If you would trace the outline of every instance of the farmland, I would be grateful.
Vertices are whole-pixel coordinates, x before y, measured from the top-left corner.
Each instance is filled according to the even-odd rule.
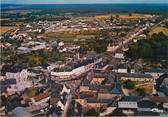
[[[149,33],[150,36],[155,33],[163,32],[164,34],[168,36],[168,28],[162,27],[158,26],[160,27],[156,27],[152,29]]]
[[[102,19],[108,19],[112,16],[113,17],[118,17],[119,19],[123,19],[127,20],[125,19],[132,20],[143,19],[150,18],[147,16],[143,16],[139,14],[112,14],[110,15],[99,15],[95,16],[95,18]]]
[[[1,26],[0,29],[0,34],[2,34],[12,29],[15,29],[17,27],[13,26]]]

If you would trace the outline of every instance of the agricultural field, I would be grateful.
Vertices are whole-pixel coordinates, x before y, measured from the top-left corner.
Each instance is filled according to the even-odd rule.
[[[153,28],[149,33],[150,36],[155,33],[158,34],[156,33],[162,32],[166,35],[168,36],[168,28],[158,26],[158,27]]]
[[[131,14],[133,15],[125,14],[112,14],[108,15],[101,15],[95,16],[95,18],[100,19],[109,19],[112,15],[114,17],[118,16],[118,18],[127,20],[131,20],[144,19],[148,18],[148,16],[144,16],[139,14]]]
[[[0,35],[12,29],[15,29],[17,27],[15,26],[0,26]]]

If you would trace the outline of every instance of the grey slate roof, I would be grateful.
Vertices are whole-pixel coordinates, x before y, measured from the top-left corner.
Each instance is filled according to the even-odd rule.
[[[141,108],[152,108],[150,109],[155,108],[157,107],[157,106],[155,102],[148,100],[143,100],[138,102],[138,107]]]
[[[149,74],[142,74],[128,73],[117,73],[117,76],[120,77],[126,77],[139,78],[154,78]]]
[[[116,83],[111,91],[113,93],[117,94],[121,94],[122,90],[121,88],[121,84],[120,83]]]
[[[125,96],[120,100],[125,101],[137,101],[137,102],[141,100],[143,98],[139,96]]]

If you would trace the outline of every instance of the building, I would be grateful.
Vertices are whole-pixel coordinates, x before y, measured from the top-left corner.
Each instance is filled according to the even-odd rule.
[[[77,102],[83,106],[83,107],[91,109],[94,108],[95,109],[99,109],[103,106],[107,106],[111,101],[111,99],[99,99],[91,98],[88,98],[84,99],[76,99],[76,103]]]
[[[106,51],[110,53],[113,52],[114,48],[114,46],[111,46],[110,44],[107,46],[107,50]]]
[[[118,79],[124,81],[129,80],[133,81],[146,82],[154,82],[154,78],[149,74],[141,74],[137,73],[139,74],[133,73],[117,73],[117,77],[120,78]]]
[[[78,77],[76,76],[80,76],[80,75],[85,73],[92,69],[94,66],[95,65],[101,62],[102,60],[102,58],[101,58],[97,60],[92,63],[82,66],[76,68],[71,71],[65,72],[51,72],[51,75],[59,78],[60,80],[60,78],[63,79],[70,79],[73,78],[71,79]]]
[[[13,114],[17,117],[32,117],[32,115],[26,108],[22,107],[16,107],[13,111],[12,109]]]
[[[154,78],[158,78],[162,75],[166,73],[168,73],[168,69],[148,69],[150,70],[145,70],[145,74],[149,74],[153,76]]]
[[[32,51],[30,48],[26,47],[22,47],[24,46],[20,47],[17,49],[18,54],[19,53],[28,53]]]
[[[137,111],[138,105],[138,101],[139,101],[143,98],[136,96],[124,96],[124,98],[123,96],[119,102],[118,100],[118,108],[121,109],[124,114],[129,115],[135,115],[133,114]]]
[[[16,85],[14,86],[12,86],[9,88],[8,89],[9,92],[13,92],[14,94],[14,91],[23,91],[27,88],[28,88],[32,86],[32,82],[30,81],[28,81],[28,73],[27,69],[24,69],[20,72],[13,73],[11,72],[7,72],[6,74],[6,78],[9,79],[16,79]]]
[[[43,92],[45,93],[42,93],[31,98],[32,104],[37,105],[44,103],[46,103],[48,100],[49,102],[50,96],[48,92]]]
[[[7,79],[9,79],[13,78],[17,80],[17,82],[21,80],[24,80],[22,81],[27,80],[28,75],[28,71],[25,69],[24,69],[20,72],[15,73],[9,72],[7,72],[6,75]]]
[[[148,99],[152,101],[157,103],[157,105],[160,104],[162,104],[163,108],[168,109],[168,96],[149,96]]]
[[[124,59],[124,54],[122,53],[115,53],[115,54],[114,58],[123,59]]]

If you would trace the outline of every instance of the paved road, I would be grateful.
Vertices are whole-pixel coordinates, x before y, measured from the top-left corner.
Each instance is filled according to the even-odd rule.
[[[124,42],[120,44],[113,49],[112,54],[113,54],[118,50],[120,49],[127,44],[137,36],[141,34],[144,30],[147,30],[147,28],[143,28],[141,29],[137,32],[132,35],[127,39],[123,41]]]
[[[61,117],[66,117],[67,116],[67,112],[70,104],[71,104],[72,98],[72,94],[70,93],[67,98],[67,102],[66,102],[64,110]]]

